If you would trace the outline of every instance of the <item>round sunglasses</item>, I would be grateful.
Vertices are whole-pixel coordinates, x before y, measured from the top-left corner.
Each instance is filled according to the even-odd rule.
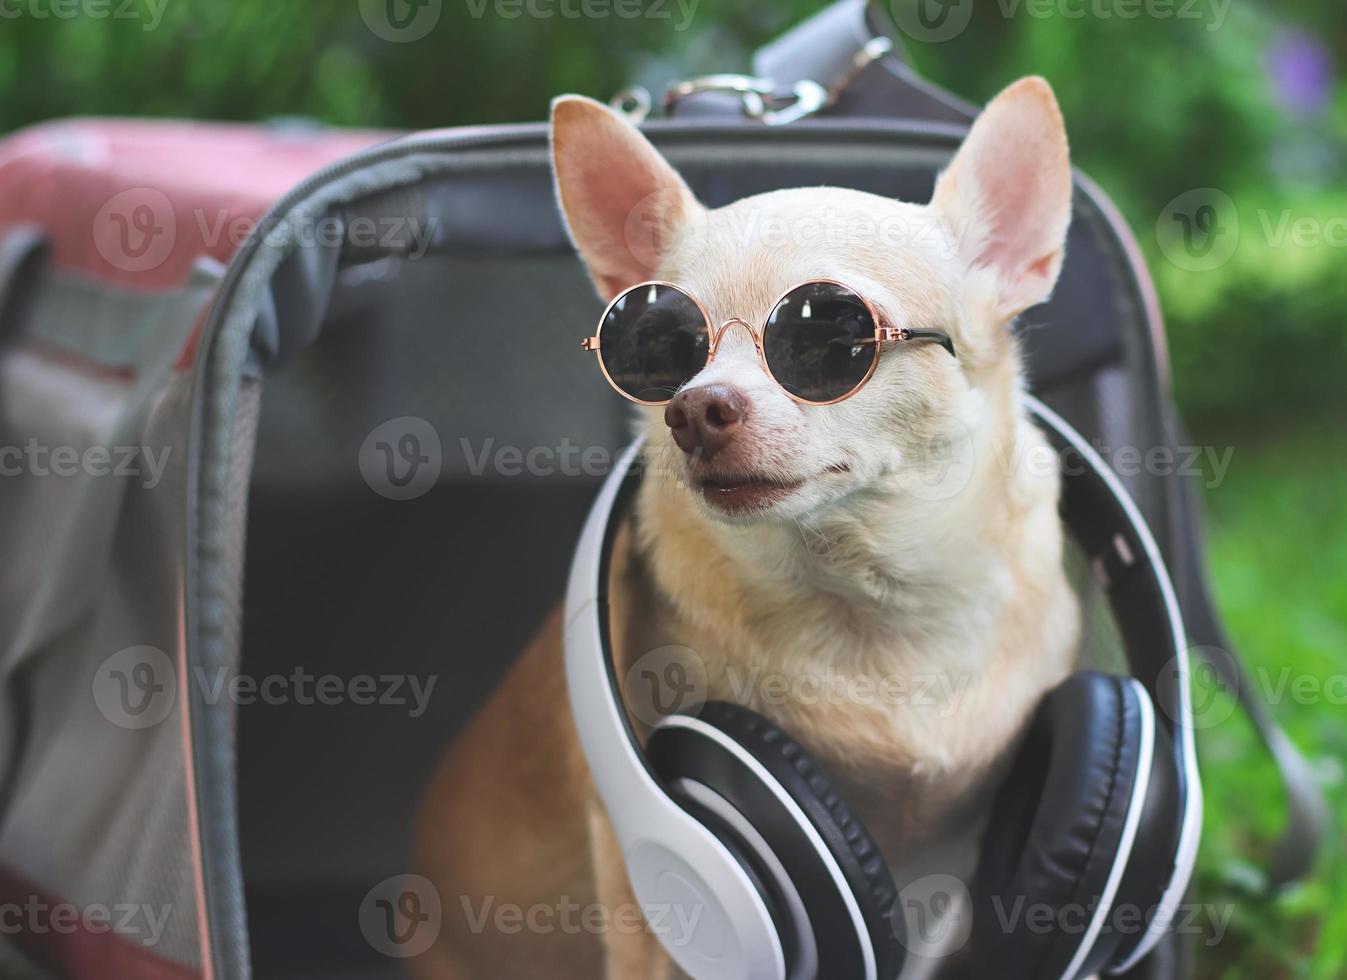
[[[792,287],[776,300],[760,330],[741,318],[730,318],[714,330],[704,305],[687,291],[669,282],[645,281],[623,291],[605,308],[595,335],[582,340],[582,348],[596,353],[603,376],[620,395],[641,405],[664,405],[712,360],[726,331],[735,324],[748,329],[765,370],[793,401],[811,405],[831,405],[854,395],[874,374],[883,344],[912,341],[935,341],[955,356],[953,341],[945,332],[891,326],[868,299],[839,281],[819,278]]]

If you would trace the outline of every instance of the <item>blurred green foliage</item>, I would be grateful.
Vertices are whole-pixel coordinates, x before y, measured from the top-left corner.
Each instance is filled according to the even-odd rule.
[[[1300,977],[1329,980],[1347,975],[1347,848],[1341,822],[1347,809],[1344,659],[1347,655],[1347,470],[1347,417],[1302,424],[1293,431],[1266,426],[1241,442],[1227,479],[1207,500],[1209,550],[1219,604],[1231,634],[1239,640],[1252,679],[1296,743],[1307,749],[1339,823],[1329,834],[1319,876],[1275,898],[1263,894],[1258,861],[1267,857],[1283,813],[1277,773],[1241,712],[1214,704],[1202,716],[1212,722],[1198,732],[1207,807],[1197,893],[1199,901],[1233,914],[1223,937],[1210,930],[1198,941],[1200,976],[1213,978]]]
[[[909,45],[921,71],[962,96],[982,102],[1020,74],[1042,73],[1055,85],[1068,121],[1075,161],[1117,201],[1150,261],[1168,318],[1176,392],[1190,422],[1206,442],[1240,446],[1226,484],[1211,495],[1213,557],[1222,604],[1251,661],[1274,672],[1286,665],[1316,678],[1342,672],[1347,641],[1347,474],[1342,461],[1347,410],[1347,187],[1347,12],[1341,0],[980,0],[966,29],[948,42]],[[714,70],[746,70],[752,50],[822,5],[821,0],[666,3],[667,18],[506,16],[522,8],[506,0],[445,0],[433,29],[417,40],[394,44],[368,25],[381,0],[299,4],[260,0],[113,0],[111,7],[136,16],[42,16],[53,0],[5,0],[0,7],[0,131],[66,115],[141,115],[253,121],[278,116],[311,116],[333,125],[402,129],[541,119],[553,94],[572,90],[603,98],[634,81],[658,91],[669,80]],[[1210,801],[1199,897],[1236,908],[1227,940],[1199,958],[1204,977],[1339,976],[1347,957],[1347,883],[1340,840],[1331,849],[1338,870],[1277,900],[1256,898],[1250,861],[1274,833],[1279,796],[1274,773],[1238,720],[1203,736]],[[1277,711],[1326,768],[1339,813],[1347,808],[1340,770],[1323,758],[1345,753],[1341,705]],[[1170,202],[1199,190],[1221,237],[1211,254],[1187,249]]]

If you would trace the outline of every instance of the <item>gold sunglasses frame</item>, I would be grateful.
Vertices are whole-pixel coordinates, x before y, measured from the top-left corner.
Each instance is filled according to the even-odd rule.
[[[621,291],[608,303],[600,317],[595,334],[581,340],[581,349],[594,353],[604,378],[619,395],[636,404],[651,407],[667,405],[674,396],[658,400],[643,400],[630,395],[617,384],[608,372],[601,353],[601,338],[603,325],[612,309],[626,296],[641,289],[654,286],[674,289],[692,301],[701,315],[708,341],[706,366],[712,362],[725,332],[734,325],[741,325],[749,331],[763,369],[790,399],[800,404],[818,407],[836,404],[853,396],[866,385],[877,369],[883,344],[919,340],[931,340],[939,343],[956,357],[953,344],[948,335],[940,331],[894,327],[884,315],[863,293],[846,283],[830,277],[805,280],[785,290],[773,300],[760,328],[739,317],[731,317],[713,329],[710,316],[701,300],[688,290],[671,282],[660,280],[648,280],[633,285]],[[865,374],[852,388],[840,397],[824,401],[815,401],[796,396],[777,379],[767,362],[762,340],[767,322],[786,297],[805,286],[824,283],[846,290],[860,299],[876,326],[874,338],[864,338],[856,343],[874,345],[873,355]]]

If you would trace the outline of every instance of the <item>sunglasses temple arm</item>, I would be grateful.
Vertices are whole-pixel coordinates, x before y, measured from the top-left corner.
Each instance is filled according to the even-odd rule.
[[[951,337],[945,332],[936,330],[908,329],[906,332],[908,339],[933,341],[939,343],[951,356],[958,357]]]
[[[952,356],[958,357],[951,336],[943,331],[909,328],[896,329],[896,335],[871,339],[869,338],[855,342],[861,344],[879,344],[892,341],[899,342],[914,340],[934,341],[944,348]]]

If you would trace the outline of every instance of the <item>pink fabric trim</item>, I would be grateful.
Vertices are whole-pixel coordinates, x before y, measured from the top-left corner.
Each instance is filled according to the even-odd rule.
[[[16,225],[35,225],[48,236],[54,265],[128,289],[146,292],[168,291],[182,286],[198,256],[207,255],[226,263],[247,230],[279,197],[313,172],[387,136],[373,131],[297,133],[240,125],[134,120],[68,120],[31,127],[0,141],[0,237]]]

